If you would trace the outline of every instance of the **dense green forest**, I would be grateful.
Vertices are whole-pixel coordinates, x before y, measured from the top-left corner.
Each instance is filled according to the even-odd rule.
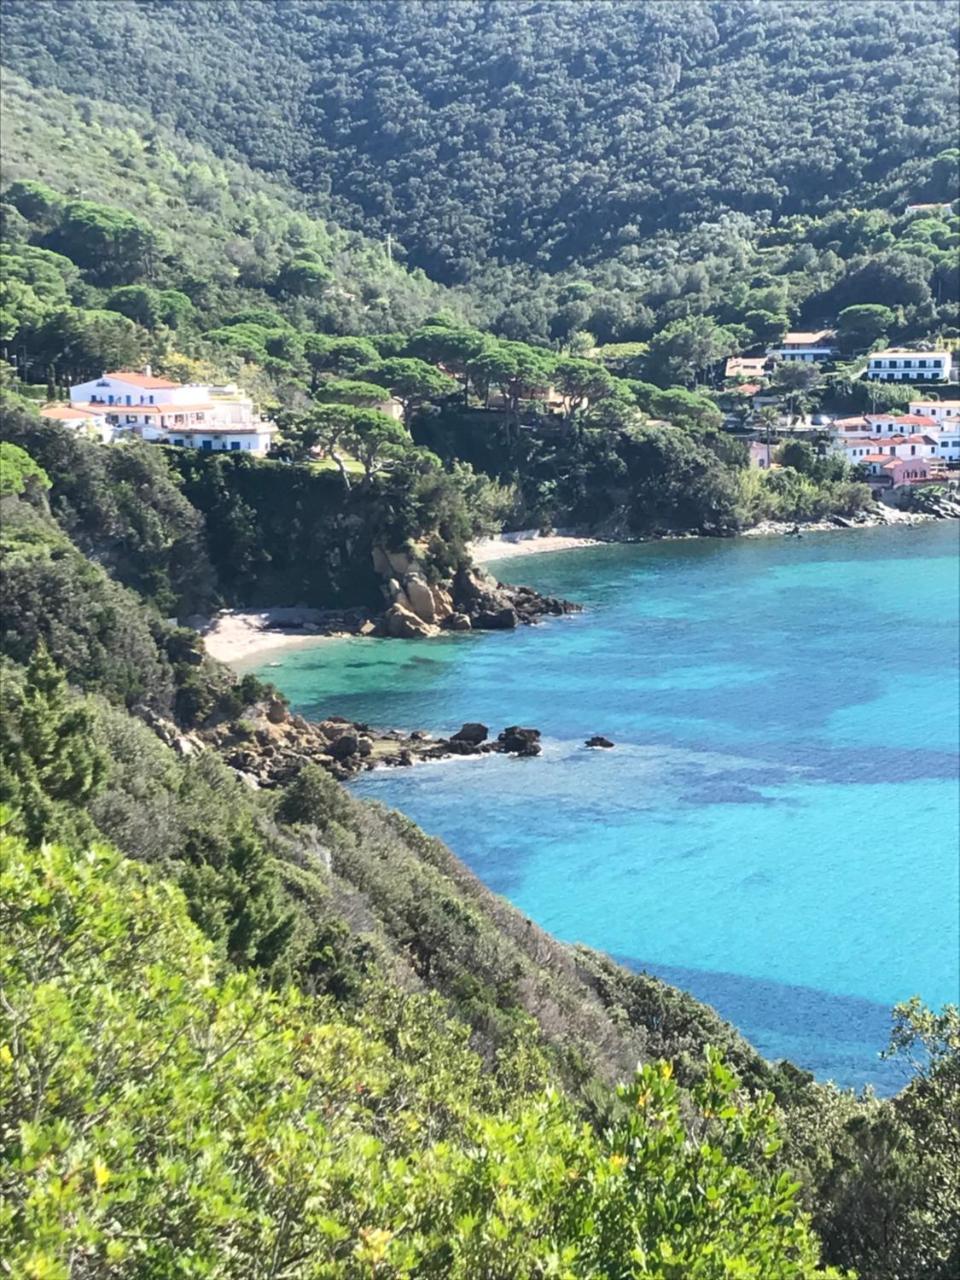
[[[957,9],[935,2],[824,5],[815,3],[457,3],[190,3],[7,0],[4,57],[6,64],[38,85],[145,108],[160,122],[294,183],[337,221],[400,240],[414,264],[447,281],[469,278],[489,258],[552,269],[641,249],[652,233],[685,231],[732,213],[763,219],[834,212],[850,205],[899,211],[906,202],[955,198],[955,164],[940,154],[955,147]],[[146,53],[130,74],[130,49]]]

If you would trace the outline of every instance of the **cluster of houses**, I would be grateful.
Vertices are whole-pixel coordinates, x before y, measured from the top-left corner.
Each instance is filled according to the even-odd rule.
[[[776,362],[818,364],[831,362],[836,358],[838,350],[836,332],[830,329],[787,332],[780,343],[770,346],[762,357],[733,357],[727,361],[725,372],[728,379],[743,378],[761,380],[774,366]],[[868,353],[865,374],[869,381],[892,382],[947,382],[952,378],[952,354],[945,350],[909,350],[900,347]]]
[[[277,429],[274,423],[256,414],[253,401],[232,384],[221,386],[181,383],[153,375],[149,365],[142,372],[124,371],[105,373],[98,379],[71,386],[69,403],[46,404],[40,411],[42,417],[106,442],[135,436],[154,442],[213,451],[246,452],[260,457],[267,453]]]
[[[960,400],[919,400],[911,403],[907,414],[867,414],[837,419],[820,427],[817,432],[827,452],[841,455],[853,466],[862,467],[873,489],[888,489],[903,485],[922,484],[942,477],[949,463],[960,463]],[[771,465],[769,447],[759,442],[750,444],[751,464],[762,469]]]

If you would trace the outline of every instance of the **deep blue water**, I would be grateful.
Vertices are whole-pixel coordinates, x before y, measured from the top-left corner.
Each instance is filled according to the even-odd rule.
[[[451,731],[465,720],[538,726],[544,734],[545,755],[532,761],[493,757],[366,774],[355,789],[404,811],[444,840],[490,885],[560,938],[585,942],[685,987],[727,1016],[770,1058],[786,1056],[824,1078],[890,1092],[903,1077],[877,1057],[887,1038],[890,1005],[915,993],[934,1006],[958,998],[960,662],[957,525],[943,523],[779,539],[680,542],[543,555],[501,566],[502,575],[581,601],[586,612],[512,634],[458,635],[425,642],[331,640],[260,666],[306,714],[336,713],[386,726]],[[581,743],[594,732],[614,739],[614,751],[589,751]]]

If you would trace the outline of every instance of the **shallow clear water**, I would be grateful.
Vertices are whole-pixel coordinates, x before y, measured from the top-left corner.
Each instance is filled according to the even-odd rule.
[[[537,726],[546,740],[542,758],[464,760],[363,775],[355,789],[401,809],[446,841],[484,880],[561,939],[583,941],[685,987],[727,1016],[769,1057],[787,1056],[823,1078],[890,1091],[902,1077],[876,1057],[886,1040],[891,1003],[917,993],[932,1005],[958,999],[958,726],[958,526],[942,523],[781,539],[687,542],[567,552],[503,564],[502,575],[585,603],[585,613],[511,634],[459,635],[423,642],[332,640],[258,666],[304,713],[336,713],[386,726],[451,731],[465,720]],[[596,732],[615,740],[614,751],[589,751],[581,743]]]

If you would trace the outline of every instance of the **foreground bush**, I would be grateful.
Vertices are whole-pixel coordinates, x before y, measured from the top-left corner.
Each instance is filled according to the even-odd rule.
[[[178,891],[102,847],[78,851],[54,844],[37,851],[8,836],[4,848],[0,920],[2,940],[2,1149],[0,1251],[13,1275],[25,1277],[463,1277],[518,1276],[799,1279],[818,1274],[815,1244],[795,1206],[795,1183],[766,1171],[778,1143],[769,1102],[740,1108],[731,1101],[735,1080],[711,1052],[706,1081],[694,1094],[695,1114],[681,1119],[679,1092],[666,1065],[646,1068],[619,1092],[618,1120],[600,1137],[583,1125],[555,1091],[508,1095],[481,1084],[480,1060],[430,1018],[353,1025],[295,992],[268,993],[250,975],[218,970]],[[480,1109],[484,1088],[490,1089],[491,1109]]]

